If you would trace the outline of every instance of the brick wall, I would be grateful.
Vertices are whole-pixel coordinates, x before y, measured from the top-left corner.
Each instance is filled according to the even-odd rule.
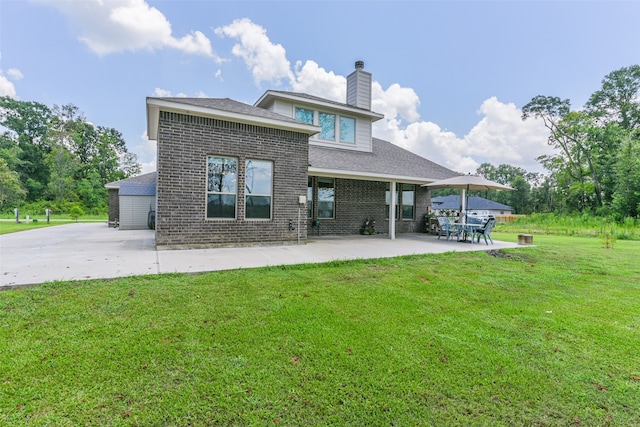
[[[119,189],[108,189],[109,200],[109,204],[108,221],[112,222],[119,218]]]
[[[158,133],[158,167],[156,233],[156,245],[160,248],[194,248],[285,243],[297,243],[298,230],[289,231],[289,220],[297,229],[298,208],[298,196],[307,194],[308,138],[306,134],[168,112],[160,112]],[[235,220],[206,219],[207,158],[212,155],[238,158],[238,180],[237,215]],[[273,162],[272,218],[268,220],[244,220],[244,171],[246,159],[268,160]],[[303,205],[301,216],[300,238],[304,241],[307,235],[306,217]]]
[[[359,234],[366,218],[371,218],[376,221],[375,228],[377,233],[389,234],[389,221],[384,219],[385,211],[385,182],[342,179],[335,179],[335,219],[319,219],[320,225],[319,229],[313,226],[313,220],[309,220],[307,233],[311,236],[322,235],[340,235]],[[396,220],[396,233],[413,232],[424,232],[424,223],[423,219],[429,203],[427,189],[417,184],[415,194],[415,220]],[[317,191],[314,191],[314,221],[317,211]],[[314,187],[318,186],[316,178],[313,177]]]

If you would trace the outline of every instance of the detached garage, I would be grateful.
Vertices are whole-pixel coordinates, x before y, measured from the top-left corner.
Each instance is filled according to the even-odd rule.
[[[156,195],[156,184],[122,183],[119,190],[119,229],[125,230],[148,229],[148,216],[150,211],[155,211]]]
[[[149,211],[155,211],[156,201],[156,171],[148,174],[138,176],[110,183],[105,186],[109,191],[109,224],[118,224],[121,230],[149,229]]]

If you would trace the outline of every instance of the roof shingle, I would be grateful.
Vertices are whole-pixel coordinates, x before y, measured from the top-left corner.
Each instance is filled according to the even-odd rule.
[[[460,174],[411,152],[387,141],[372,137],[372,152],[365,152],[323,147],[315,145],[309,145],[309,163],[311,167],[332,170],[340,170],[371,174],[411,176],[418,180],[431,181],[453,177]]]

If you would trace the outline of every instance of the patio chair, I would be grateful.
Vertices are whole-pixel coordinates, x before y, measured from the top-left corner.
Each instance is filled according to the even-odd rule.
[[[459,239],[460,230],[458,228],[455,224],[451,222],[449,218],[445,217],[438,217],[439,226],[438,239],[442,236],[446,236],[446,240],[449,240],[452,235],[455,235]]]
[[[439,217],[437,218],[438,222],[438,238],[439,240],[441,236],[446,236],[447,234],[447,230],[449,226],[449,218],[445,217]]]
[[[482,218],[475,216],[471,216],[471,215],[467,217],[466,223],[469,224],[482,224],[483,221]]]
[[[496,222],[496,218],[490,218],[480,227],[472,230],[472,236],[471,240],[472,244],[477,235],[477,242],[480,243],[480,236],[484,237],[485,244],[488,245],[487,236],[493,245],[494,243],[491,236],[491,229],[495,226]]]

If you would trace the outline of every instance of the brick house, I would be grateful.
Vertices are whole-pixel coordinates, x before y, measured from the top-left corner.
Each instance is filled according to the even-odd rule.
[[[253,106],[229,99],[201,98],[147,98],[147,122],[149,139],[157,141],[156,226],[156,244],[158,248],[191,248],[305,242],[308,236],[359,234],[366,217],[376,220],[376,232],[395,238],[396,232],[421,232],[424,226],[422,220],[429,204],[428,191],[420,185],[459,174],[388,142],[372,137],[372,124],[384,116],[371,110],[371,74],[363,70],[363,62],[357,61],[355,71],[347,77],[347,98],[344,104],[300,93],[268,90]]]

